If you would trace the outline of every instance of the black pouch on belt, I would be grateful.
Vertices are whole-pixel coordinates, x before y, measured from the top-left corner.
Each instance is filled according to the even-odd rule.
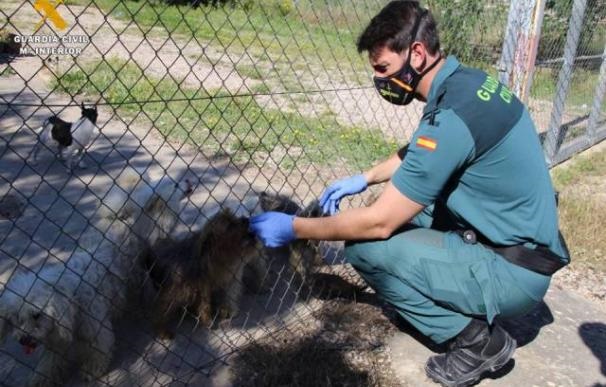
[[[559,256],[544,246],[537,246],[534,250],[523,245],[505,246],[495,245],[486,238],[471,230],[455,230],[461,236],[465,243],[474,244],[478,242],[502,256],[508,261],[514,264],[540,274],[550,276],[569,263],[569,260]],[[568,250],[561,234],[560,233],[560,238],[566,250]]]

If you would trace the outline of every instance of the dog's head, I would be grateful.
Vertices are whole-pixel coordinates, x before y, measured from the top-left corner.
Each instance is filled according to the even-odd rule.
[[[313,199],[299,214],[299,216],[304,217],[321,217],[325,216],[325,215],[322,210],[317,199]]]
[[[137,234],[147,240],[148,244],[153,244],[159,239],[167,237],[175,226],[180,212],[184,203],[183,200],[193,192],[193,185],[189,179],[184,179],[180,182],[176,182],[168,176],[163,176],[158,182],[150,186],[134,190],[133,197],[137,203],[144,203],[142,209],[143,213],[135,222],[133,229]]]
[[[289,198],[283,195],[266,192],[261,192],[259,196],[259,201],[262,211],[274,211],[283,212],[288,214],[293,215],[300,213],[301,209],[299,205]]]
[[[90,107],[85,107],[84,103],[81,103],[81,116],[86,118],[89,120],[95,125],[98,117],[98,114],[96,106]]]
[[[314,200],[303,209],[291,199],[283,195],[270,193],[266,192],[262,192],[259,196],[259,202],[263,211],[277,211],[292,215],[297,215],[303,217],[320,217],[324,216],[318,200]]]
[[[199,254],[217,258],[219,264],[223,263],[230,264],[234,259],[246,260],[258,254],[258,250],[259,246],[255,237],[249,230],[249,219],[245,217],[237,217],[231,210],[226,208],[221,210],[209,219],[202,229],[196,248],[197,253]]]
[[[101,200],[102,204],[99,211],[101,220],[111,225],[117,218],[130,227],[134,233],[152,245],[158,239],[167,237],[176,224],[180,212],[183,204],[183,199],[193,193],[193,185],[188,179],[178,182],[165,175],[155,183],[143,172],[128,168],[116,179],[113,186]]]
[[[64,340],[71,341],[74,308],[66,296],[60,293],[49,284],[37,277],[32,273],[24,275],[18,275],[11,279],[9,284],[0,297],[0,342],[10,333],[21,345],[25,353],[30,355],[40,344],[49,345]]]

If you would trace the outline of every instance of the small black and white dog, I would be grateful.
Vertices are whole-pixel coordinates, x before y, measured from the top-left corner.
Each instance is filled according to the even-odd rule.
[[[86,149],[93,139],[96,132],[96,123],[98,115],[96,106],[86,108],[82,102],[81,107],[81,117],[74,123],[64,121],[56,116],[52,116],[45,120],[38,132],[38,141],[32,154],[33,160],[33,164],[37,164],[38,154],[41,147],[44,146],[52,150],[56,145],[59,157],[65,160],[67,168],[71,171],[76,164],[81,168],[86,168],[83,158]]]

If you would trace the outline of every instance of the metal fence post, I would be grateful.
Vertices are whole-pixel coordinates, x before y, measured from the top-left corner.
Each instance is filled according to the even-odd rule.
[[[587,134],[591,145],[596,141],[596,128],[598,121],[605,92],[606,92],[606,45],[602,56],[602,61],[600,69],[600,73],[596,88],[595,90],[593,103],[591,112],[589,117],[587,129]]]
[[[502,47],[502,51],[498,69],[499,73],[499,81],[504,84],[511,86],[510,79],[513,67],[513,61],[516,43],[517,43],[518,31],[519,30],[517,16],[521,0],[512,0],[510,4],[505,34]]]
[[[516,0],[511,3],[509,12],[507,28],[503,45],[499,79],[503,83],[509,85],[513,92],[523,101],[527,100],[532,79],[545,6],[545,0]]]
[[[575,0],[573,5],[571,17],[567,34],[567,38],[564,53],[564,61],[561,69],[559,73],[553,107],[544,146],[547,163],[551,166],[553,160],[557,153],[559,146],[561,129],[560,127],[565,106],[566,97],[569,87],[571,78],[577,49],[580,37],[587,0]]]
[[[525,27],[524,31],[525,45],[518,45],[518,51],[522,50],[520,57],[519,55],[520,60],[515,62],[520,64],[520,71],[515,74],[515,80],[520,82],[519,87],[515,92],[519,93],[518,95],[522,101],[527,102],[533,78],[539,42],[540,39],[546,0],[536,0],[533,8],[529,8],[530,14],[525,16],[530,16],[529,22]]]

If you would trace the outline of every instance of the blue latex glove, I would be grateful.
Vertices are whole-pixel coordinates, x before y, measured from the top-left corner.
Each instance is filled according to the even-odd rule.
[[[255,234],[263,243],[266,247],[278,247],[286,245],[297,238],[296,237],[293,226],[294,215],[290,215],[279,212],[270,211],[250,218],[249,230]]]
[[[344,196],[356,194],[364,191],[367,187],[367,183],[365,177],[361,174],[339,180],[335,182],[326,189],[319,200],[319,204],[322,208],[324,214],[334,215],[338,210],[340,201]]]

